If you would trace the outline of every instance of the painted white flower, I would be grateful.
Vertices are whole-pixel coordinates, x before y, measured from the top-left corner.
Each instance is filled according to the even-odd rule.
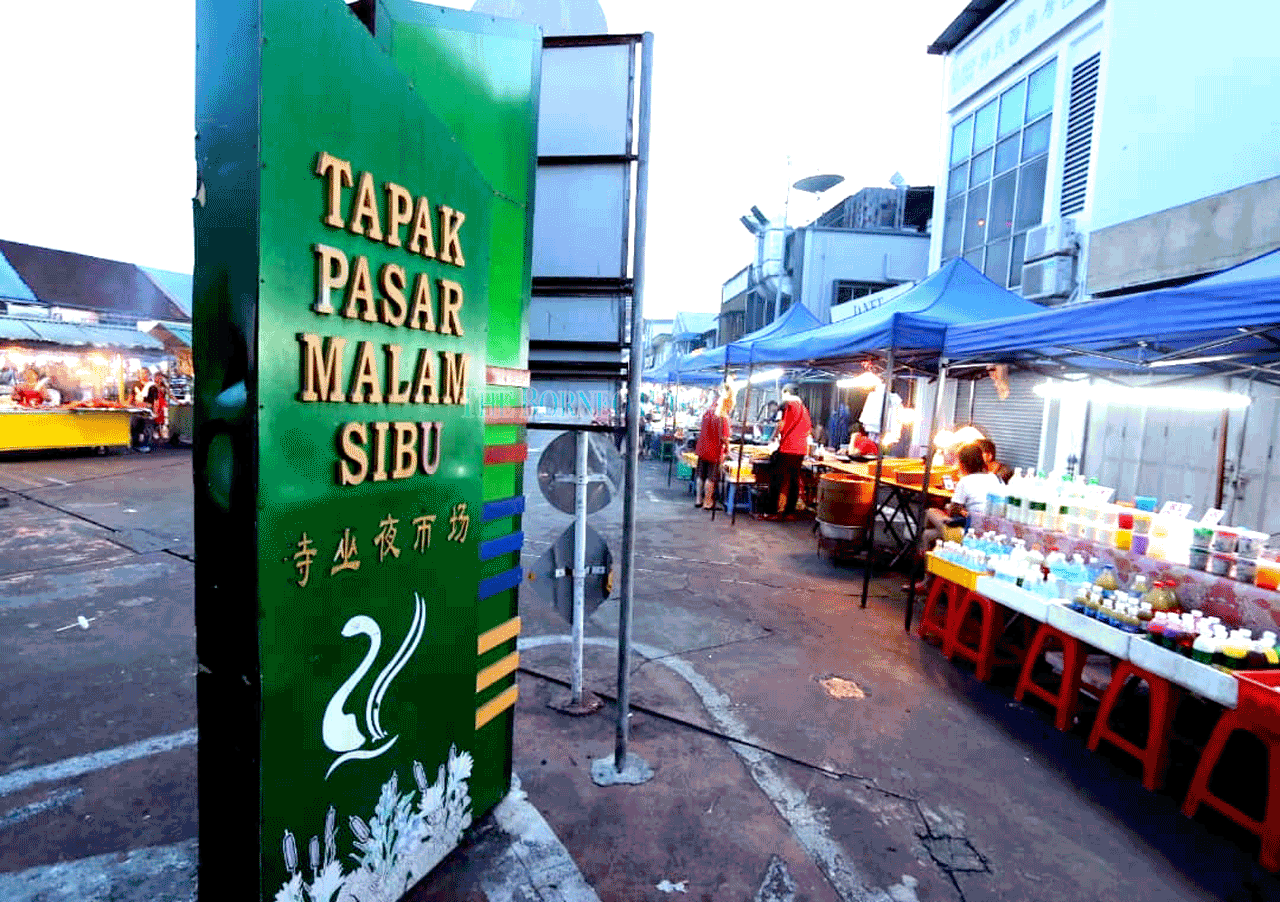
[[[434,784],[428,782],[425,768],[415,760],[412,770],[417,789],[400,794],[398,776],[394,771],[382,787],[371,817],[367,821],[356,814],[347,817],[354,837],[354,871],[344,874],[338,859],[336,840],[336,809],[331,806],[326,815],[322,856],[318,838],[313,836],[307,848],[314,879],[310,885],[303,884],[297,868],[297,845],[291,831],[285,831],[282,849],[291,877],[276,895],[276,902],[396,902],[411,885],[438,864],[455,847],[472,820],[468,781],[474,767],[471,754],[451,746],[445,763],[438,767]]]

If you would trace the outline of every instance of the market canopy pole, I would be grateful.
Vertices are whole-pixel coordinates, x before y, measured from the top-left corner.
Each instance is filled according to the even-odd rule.
[[[867,548],[860,605],[864,609],[867,603],[874,548],[874,532],[879,492],[882,482],[882,472],[884,453],[883,445],[879,446],[877,455],[872,502],[868,518],[866,542]],[[889,400],[893,385],[893,375],[895,366],[894,349],[891,343],[887,350],[887,356],[885,380],[879,424],[878,443],[883,438],[889,407]]]
[[[929,510],[931,474],[933,455],[933,437],[937,433],[941,416],[948,364],[944,357],[939,362],[938,386],[929,430],[926,434],[926,442],[924,451],[925,459],[920,510],[912,537],[912,542],[918,545],[926,525],[927,511]],[[910,583],[904,617],[904,630],[910,632],[916,593],[916,566],[911,566],[910,571]]]
[[[744,387],[744,397],[741,418],[740,440],[738,449],[737,478],[741,479],[742,467],[742,459],[744,451],[745,441],[746,418],[749,405],[752,368],[753,347],[749,352],[749,356],[746,383]],[[735,502],[730,512],[731,520],[731,526],[736,524],[736,512],[737,506]]]

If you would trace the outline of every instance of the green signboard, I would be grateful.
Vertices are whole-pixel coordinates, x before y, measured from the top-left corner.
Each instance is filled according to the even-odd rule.
[[[458,843],[464,829],[505,795],[510,775],[522,491],[523,429],[518,397],[527,377],[525,357],[539,42],[533,29],[406,2],[378,4],[377,19],[363,23],[339,0],[200,0],[198,22],[196,257],[196,482],[202,895],[283,900],[396,900]]]

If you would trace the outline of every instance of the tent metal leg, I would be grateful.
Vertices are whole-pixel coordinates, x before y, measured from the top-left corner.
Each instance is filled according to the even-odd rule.
[[[865,565],[860,607],[866,609],[874,550],[874,534],[876,505],[882,480],[884,450],[882,445],[877,455],[873,501],[867,525]],[[879,425],[879,433],[882,438],[887,422],[890,395],[893,389],[893,379],[895,363],[893,347],[889,347],[887,354],[885,381]]]

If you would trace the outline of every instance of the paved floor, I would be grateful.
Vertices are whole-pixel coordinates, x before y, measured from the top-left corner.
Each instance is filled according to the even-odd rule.
[[[1005,674],[988,687],[901,628],[902,600],[892,575],[875,581],[868,609],[858,609],[859,573],[816,556],[808,525],[708,519],[657,462],[642,467],[633,676],[632,750],[652,764],[656,777],[645,785],[600,787],[591,781],[591,763],[614,752],[615,708],[577,719],[549,707],[567,694],[569,626],[531,592],[524,593],[515,767],[530,804],[491,819],[410,896],[415,900],[550,899],[602,898],[731,900],[1280,899],[1280,881],[1255,866],[1255,841],[1209,816],[1187,821],[1176,810],[1205,721],[1191,705],[1179,725],[1192,743],[1178,748],[1166,793],[1146,793],[1123,756],[1087,753],[1082,745],[1090,714],[1070,733],[1057,733],[1041,710],[1013,703]],[[0,899],[189,898],[196,831],[189,453],[0,461],[0,493],[12,503],[0,511],[0,672],[13,674],[0,716]],[[615,690],[617,605],[609,600],[588,621],[585,669],[588,688],[611,700]],[[525,561],[530,567],[571,519],[547,506],[531,478]],[[617,501],[591,520],[619,554],[621,506]],[[578,867],[557,865],[538,850],[562,842]],[[33,890],[36,878],[71,891]],[[118,882],[108,896],[101,888],[104,873]]]

